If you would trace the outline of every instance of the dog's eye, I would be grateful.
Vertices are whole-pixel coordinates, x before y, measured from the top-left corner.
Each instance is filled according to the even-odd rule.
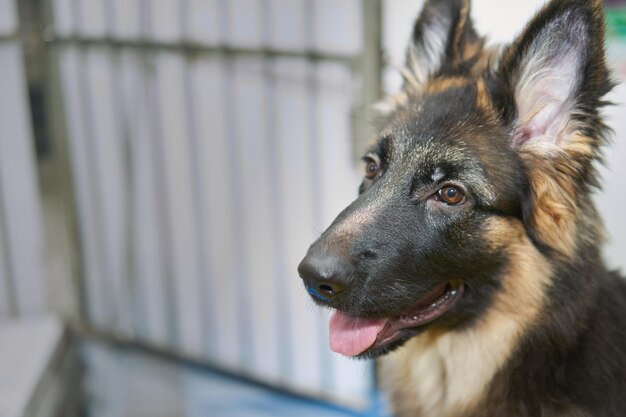
[[[462,204],[466,201],[466,197],[464,193],[459,189],[453,186],[447,186],[440,189],[437,193],[437,199],[443,202],[448,205],[454,206]]]
[[[379,161],[377,157],[373,155],[368,155],[363,158],[365,162],[365,177],[369,179],[373,179],[380,174],[380,165]]]
[[[373,179],[378,174],[379,168],[378,164],[374,161],[370,161],[366,164],[365,171],[365,176],[370,179]]]

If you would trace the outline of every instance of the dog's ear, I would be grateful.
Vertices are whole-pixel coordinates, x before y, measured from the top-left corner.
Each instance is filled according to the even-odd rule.
[[[599,147],[603,142],[606,129],[599,115],[599,109],[604,103],[602,98],[612,87],[605,61],[603,8],[600,0],[563,0],[551,2],[533,19],[519,38],[503,54],[495,75],[507,91],[500,105],[511,125],[512,145],[519,152],[527,167],[530,189],[530,197],[526,209],[526,221],[537,239],[562,253],[571,254],[575,244],[577,207],[587,202],[580,198],[589,194],[589,186],[596,183],[593,163],[599,156]]]
[[[443,71],[453,74],[467,61],[477,57],[482,47],[483,43],[474,30],[470,15],[470,0],[427,0],[415,24],[407,51],[405,79],[405,86],[420,90],[431,77]]]
[[[611,86],[605,62],[603,10],[600,1],[580,0],[551,1],[531,22],[523,33],[503,55],[499,71],[512,91],[516,110],[514,145],[519,146],[532,143],[557,146],[568,143],[584,123],[586,116],[594,116],[598,107],[603,104],[601,99]]]

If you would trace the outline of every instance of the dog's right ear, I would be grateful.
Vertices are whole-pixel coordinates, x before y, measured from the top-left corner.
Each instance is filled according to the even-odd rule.
[[[405,78],[404,86],[420,91],[430,78],[438,74],[455,75],[463,71],[464,63],[477,57],[484,43],[474,30],[470,15],[470,0],[427,0],[415,24],[410,42],[407,51]]]
[[[503,119],[508,121],[511,134],[511,147],[516,150],[524,162],[529,182],[529,198],[525,200],[524,221],[534,240],[564,255],[573,256],[578,238],[577,224],[581,219],[592,222],[591,216],[579,217],[579,207],[585,203],[591,187],[597,184],[595,163],[600,157],[600,148],[605,142],[607,131],[599,111],[606,103],[603,96],[610,91],[613,85],[606,63],[604,48],[604,10],[601,0],[560,0],[549,2],[531,21],[524,31],[503,54],[494,75],[507,91],[497,107],[502,109]]]

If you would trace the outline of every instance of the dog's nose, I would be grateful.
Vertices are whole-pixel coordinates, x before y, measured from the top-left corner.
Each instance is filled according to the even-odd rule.
[[[346,292],[349,288],[350,270],[350,265],[339,257],[331,254],[325,254],[318,252],[309,252],[298,266],[298,271],[300,276],[303,280],[308,292],[314,297],[326,302],[330,302],[342,293]]]

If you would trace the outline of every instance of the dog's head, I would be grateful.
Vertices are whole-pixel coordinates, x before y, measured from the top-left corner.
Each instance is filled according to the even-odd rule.
[[[511,270],[524,267],[515,252],[533,252],[554,262],[575,257],[589,241],[598,237],[581,211],[591,214],[589,192],[595,182],[593,164],[598,157],[605,130],[598,113],[604,95],[612,88],[604,57],[603,9],[599,1],[563,0],[551,2],[533,19],[518,39],[505,49],[487,49],[471,24],[468,0],[428,0],[416,23],[408,50],[404,86],[381,125],[379,138],[364,157],[365,171],[358,199],[345,209],[310,248],[298,270],[315,302],[336,309],[330,323],[331,346],[337,352],[351,356],[376,356],[393,349],[428,327],[450,332],[470,326],[486,313]]]

